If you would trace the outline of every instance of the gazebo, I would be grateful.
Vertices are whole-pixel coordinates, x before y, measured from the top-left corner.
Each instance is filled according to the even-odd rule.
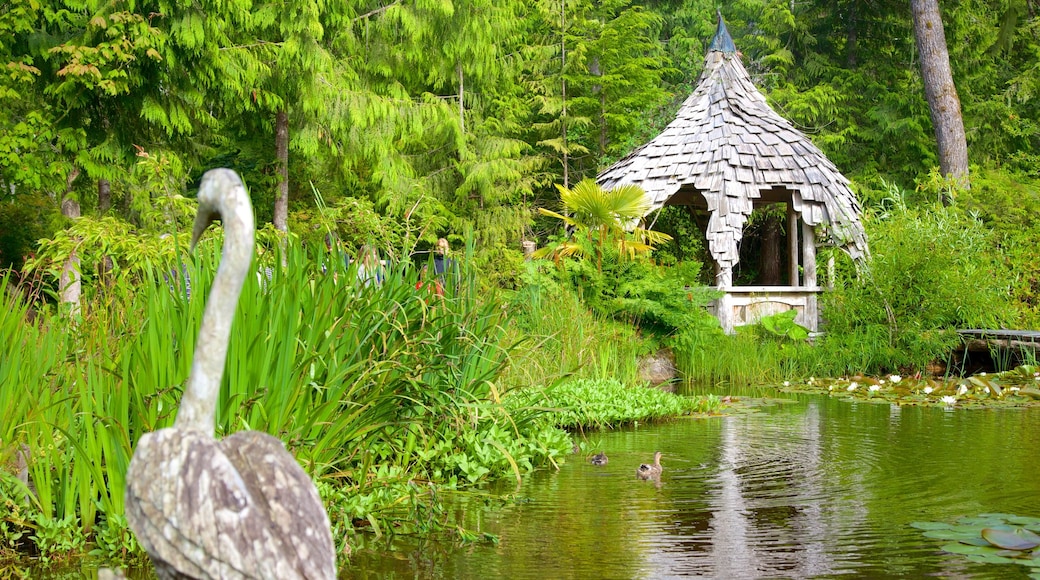
[[[715,268],[715,283],[724,295],[711,306],[726,333],[765,316],[796,308],[796,322],[814,331],[818,330],[816,254],[817,244],[841,246],[856,262],[868,255],[866,236],[859,220],[860,206],[845,177],[805,135],[774,111],[752,83],[720,14],[717,30],[706,55],[704,70],[695,91],[684,101],[675,118],[663,132],[601,173],[596,180],[605,190],[623,184],[639,184],[652,202],[648,214],[667,205],[689,206],[709,213],[704,233]],[[755,208],[785,203],[788,235],[788,286],[733,286],[733,270],[740,258],[739,248],[748,219]]]

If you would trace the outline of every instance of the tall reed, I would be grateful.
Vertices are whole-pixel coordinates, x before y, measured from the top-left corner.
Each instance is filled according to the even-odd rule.
[[[513,417],[501,403],[508,393],[499,380],[510,350],[502,340],[502,307],[482,289],[465,256],[443,282],[443,294],[434,293],[431,279],[420,285],[418,268],[407,264],[387,265],[379,283],[363,283],[354,264],[346,267],[339,257],[289,244],[282,255],[267,254],[255,263],[256,275],[247,278],[229,345],[228,363],[217,411],[217,436],[244,429],[261,429],[279,437],[326,489],[369,494],[371,482],[382,477],[470,482],[531,469],[559,453],[566,443],[558,434],[529,432],[525,417]],[[78,324],[58,314],[46,314],[27,324],[25,304],[8,291],[9,277],[0,282],[5,307],[0,314],[0,333],[5,364],[0,366],[1,460],[24,442],[31,451],[30,472],[36,490],[16,512],[0,506],[0,536],[28,528],[38,549],[53,556],[82,546],[84,539],[92,539],[108,554],[134,547],[122,518],[126,468],[137,440],[146,432],[171,426],[190,365],[206,298],[219,258],[219,239],[209,239],[181,264],[143,268],[138,284],[93,289]],[[0,490],[14,489],[16,478],[0,469],[5,484]],[[383,500],[398,504],[402,496]]]

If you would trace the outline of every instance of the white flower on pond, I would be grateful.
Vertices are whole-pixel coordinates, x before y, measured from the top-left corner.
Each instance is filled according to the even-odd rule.
[[[882,378],[880,381],[879,379],[879,384],[883,385],[885,382],[884,378],[883,380]]]
[[[899,383],[902,379],[903,378],[899,375],[890,375],[889,380],[893,383]]]
[[[808,378],[808,382],[811,386],[811,384],[814,384],[815,380],[816,379],[812,376],[810,376],[809,380]]]
[[[924,386],[923,393],[927,395],[932,393],[933,392],[933,388],[930,386],[926,386],[925,388]]]
[[[790,386],[790,382],[788,381],[783,381],[783,385],[784,387],[788,387]]]
[[[954,396],[941,396],[941,402],[948,406],[954,406],[957,402],[957,398]]]
[[[1013,392],[1017,392],[1021,389],[1018,387],[1010,387],[1010,390]]]
[[[967,385],[961,384],[957,392],[957,394],[962,396],[966,394],[968,392],[968,388]]]
[[[833,391],[834,385],[829,385],[828,388],[829,391]]]
[[[985,388],[984,386],[984,392],[988,394],[989,392],[990,394],[990,389],[987,385]]]
[[[847,391],[851,392],[855,390],[858,386],[857,382],[853,382],[847,387]]]
[[[871,393],[879,391],[882,387],[879,385],[871,385],[868,389]]]

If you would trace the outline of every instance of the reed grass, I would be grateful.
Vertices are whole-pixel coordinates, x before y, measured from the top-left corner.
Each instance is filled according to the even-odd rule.
[[[507,299],[510,305],[511,323],[505,333],[506,341],[522,342],[522,347],[512,353],[502,381],[512,387],[546,386],[566,377],[607,380],[613,378],[629,385],[638,381],[638,356],[651,348],[631,326],[592,313],[574,292],[546,276],[538,276],[532,267],[526,285]]]
[[[342,265],[339,257],[289,244],[283,254],[269,253],[255,263],[257,275],[247,277],[231,337],[228,362],[217,410],[217,436],[245,429],[263,430],[280,438],[317,480],[327,499],[347,502],[329,509],[339,529],[352,530],[359,516],[377,530],[415,529],[401,524],[430,497],[413,491],[407,482],[426,480],[449,486],[467,485],[502,476],[519,478],[527,471],[552,462],[570,448],[568,436],[534,421],[532,412],[510,413],[503,403],[511,394],[500,378],[510,359],[510,343],[504,339],[503,308],[466,266],[469,256],[460,257],[461,268],[445,280],[443,296],[433,292],[431,283],[417,289],[419,269],[406,264],[388,266],[380,284],[363,284],[355,267]],[[48,311],[29,324],[27,304],[11,291],[11,277],[0,277],[0,343],[5,364],[0,365],[0,460],[12,457],[19,444],[29,445],[32,495],[10,470],[0,469],[0,550],[10,549],[25,537],[47,558],[80,551],[88,541],[106,558],[139,552],[122,516],[125,474],[135,443],[144,433],[172,425],[190,363],[207,294],[219,255],[219,239],[210,239],[179,265],[147,265],[137,277],[138,283],[91,289],[78,322]]]

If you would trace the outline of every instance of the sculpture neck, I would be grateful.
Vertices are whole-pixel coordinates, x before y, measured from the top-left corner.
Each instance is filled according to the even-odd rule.
[[[239,298],[252,258],[254,242],[254,227],[252,210],[243,187],[235,175],[235,186],[229,187],[216,201],[215,211],[220,214],[224,229],[224,239],[221,260],[207,302],[198,336],[191,370],[175,423],[176,428],[194,430],[213,436],[215,428],[217,404],[226,360],[231,327]]]

